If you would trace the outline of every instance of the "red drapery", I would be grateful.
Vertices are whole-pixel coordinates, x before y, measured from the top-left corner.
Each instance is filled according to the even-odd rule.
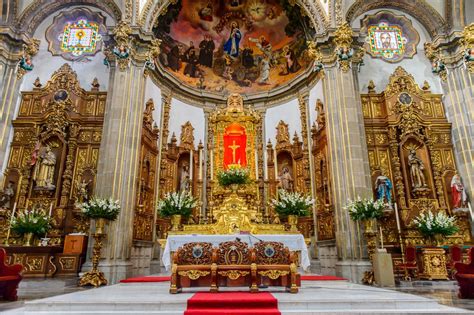
[[[225,169],[232,165],[239,165],[242,167],[247,167],[246,152],[246,144],[247,138],[244,127],[236,123],[231,123],[226,129],[223,137],[224,139],[224,158],[223,160]]]

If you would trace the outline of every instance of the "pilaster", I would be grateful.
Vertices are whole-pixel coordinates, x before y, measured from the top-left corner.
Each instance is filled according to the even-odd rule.
[[[325,68],[325,76],[323,80],[324,97],[326,106],[326,117],[328,132],[328,139],[330,168],[332,177],[335,215],[337,252],[341,264],[336,270],[339,274],[343,274],[355,281],[360,281],[359,273],[346,270],[340,271],[346,267],[352,270],[361,264],[355,262],[366,258],[363,242],[363,235],[361,229],[349,217],[348,213],[344,208],[347,199],[353,199],[359,196],[370,197],[372,193],[370,178],[370,171],[362,110],[358,84],[355,69],[345,71],[335,64]]]

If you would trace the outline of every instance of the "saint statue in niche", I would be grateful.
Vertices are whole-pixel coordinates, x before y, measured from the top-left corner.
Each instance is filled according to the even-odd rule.
[[[35,166],[33,175],[33,179],[35,182],[35,187],[38,188],[50,190],[55,190],[54,179],[54,172],[56,164],[56,157],[50,146],[46,144],[46,147],[42,150],[40,150],[39,159],[35,162]]]
[[[86,180],[82,180],[82,182],[79,182],[79,180],[76,184],[77,194],[78,201],[81,202],[87,201],[89,196],[88,187],[88,186],[91,182],[91,180],[87,181]]]
[[[416,155],[416,151],[412,148],[408,157],[408,164],[410,168],[410,175],[412,184],[412,188],[416,189],[417,188],[426,188],[427,186],[424,174],[423,173],[424,167],[425,169],[424,164],[422,160]]]
[[[181,170],[180,179],[180,191],[189,191],[190,189],[190,179],[189,166],[186,164],[184,164]]]
[[[14,198],[15,193],[14,190],[14,183],[11,181],[10,181],[5,189],[0,193],[1,197],[0,198],[0,208],[4,208],[9,209],[11,206],[11,202]]]
[[[388,177],[384,175],[381,175],[376,178],[375,184],[376,190],[376,199],[379,200],[381,199],[391,207],[391,190],[393,186],[391,181]]]
[[[226,54],[232,57],[238,57],[239,53],[239,44],[242,38],[242,34],[240,30],[236,21],[234,21],[231,23],[229,39],[226,42],[223,47]]]
[[[281,184],[281,188],[287,191],[292,191],[293,189],[293,179],[287,166],[283,167],[281,175],[280,174],[279,179]]]
[[[452,204],[454,209],[459,208],[461,208],[465,206],[467,201],[467,195],[461,178],[459,174],[455,174],[452,178],[451,182],[452,196]]]

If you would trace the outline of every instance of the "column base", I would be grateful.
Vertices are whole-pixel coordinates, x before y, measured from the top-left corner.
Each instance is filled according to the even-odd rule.
[[[347,279],[352,282],[357,283],[361,283],[365,272],[372,270],[372,264],[368,261],[351,261],[345,260],[347,261],[338,261],[335,265],[336,275]]]
[[[320,268],[321,266],[320,273],[323,275],[331,275],[336,276],[336,265],[338,261],[337,249],[336,244],[334,240],[330,240],[328,241],[319,241],[317,247],[318,245],[318,258],[320,262]]]

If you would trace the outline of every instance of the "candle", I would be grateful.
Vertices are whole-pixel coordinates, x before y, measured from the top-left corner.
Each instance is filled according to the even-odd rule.
[[[394,203],[395,208],[395,212],[397,227],[399,233],[401,232],[400,221],[398,211],[397,203]]]
[[[52,216],[53,204],[52,202],[50,205],[49,213],[49,217],[51,217]]]
[[[379,229],[380,231],[380,236],[381,246],[382,250],[384,248],[384,244],[383,237],[382,228],[380,225]]]
[[[277,149],[273,150],[274,160],[274,165],[275,181],[279,180],[278,179],[278,172],[277,159],[277,155],[276,150]]]
[[[472,204],[468,202],[467,204],[468,204],[469,211],[471,215],[471,220],[474,221],[474,215],[471,205]]]
[[[190,153],[190,157],[189,164],[190,162],[189,171],[189,175],[190,185],[190,189],[193,185],[193,150],[191,150]]]
[[[10,225],[10,227],[13,222],[15,215],[17,204],[15,201],[11,216]]]
[[[268,159],[267,152],[265,152],[264,159],[264,165],[265,163],[264,170],[264,180],[267,181],[268,179]]]
[[[198,172],[199,172],[198,174],[199,180],[202,180],[202,149],[199,149],[199,161],[198,170],[199,168]]]

